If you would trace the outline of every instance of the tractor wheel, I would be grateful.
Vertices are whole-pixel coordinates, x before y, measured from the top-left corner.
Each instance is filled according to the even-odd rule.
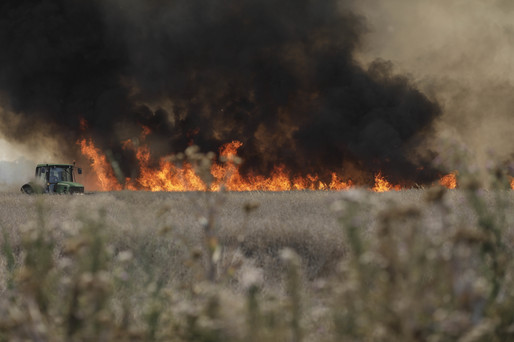
[[[21,192],[27,194],[34,194],[34,191],[30,185],[27,184],[25,185],[21,188]]]

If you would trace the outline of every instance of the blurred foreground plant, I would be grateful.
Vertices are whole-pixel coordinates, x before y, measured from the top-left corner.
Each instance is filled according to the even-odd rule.
[[[458,221],[450,224],[450,209],[446,201],[447,189],[433,188],[426,193],[426,206],[399,205],[395,203],[389,203],[378,213],[376,229],[368,232],[360,226],[357,220],[366,214],[368,200],[365,194],[358,196],[348,196],[338,205],[341,212],[341,223],[349,243],[350,253],[342,262],[338,277],[340,285],[335,285],[338,307],[333,310],[335,330],[341,340],[428,341],[501,341],[514,339],[514,296],[512,247],[505,244],[503,236],[511,227],[507,226],[505,218],[506,204],[497,198],[492,205],[484,200],[477,188],[468,188],[463,191],[476,215],[476,226],[464,226]],[[434,213],[439,216],[440,226],[426,224]],[[502,197],[506,194],[498,190],[495,195]]]

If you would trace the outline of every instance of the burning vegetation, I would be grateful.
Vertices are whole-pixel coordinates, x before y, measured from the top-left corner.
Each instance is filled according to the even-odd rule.
[[[345,181],[339,178],[334,171],[330,183],[325,183],[316,175],[298,176],[294,177],[286,170],[284,165],[275,166],[269,177],[258,175],[248,175],[244,178],[239,170],[241,160],[237,155],[237,149],[243,145],[240,141],[234,141],[223,146],[216,161],[207,158],[214,158],[214,154],[202,155],[196,161],[204,162],[203,170],[193,166],[191,162],[181,160],[186,156],[195,160],[195,146],[186,150],[186,155],[181,155],[170,158],[161,158],[158,168],[148,167],[151,158],[147,146],[137,147],[136,151],[139,167],[139,175],[136,179],[127,178],[120,180],[115,177],[112,169],[105,156],[92,142],[84,139],[80,141],[82,153],[89,158],[93,170],[97,177],[101,190],[119,190],[123,188],[133,190],[143,189],[153,191],[204,191],[208,190],[217,191],[223,187],[230,191],[248,191],[257,190],[276,191],[299,190],[342,190],[350,188],[353,184],[351,180]],[[376,191],[386,191],[393,188],[388,182],[377,176],[378,181]],[[134,148],[131,142],[129,143],[130,148]],[[181,163],[181,167],[176,164]]]
[[[306,190],[347,190],[356,184],[350,179],[341,179],[336,172],[332,172],[329,181],[323,181],[317,174],[304,176],[291,174],[283,164],[276,165],[269,176],[251,174],[244,176],[239,172],[242,161],[237,155],[238,150],[244,144],[236,140],[221,147],[218,156],[213,153],[204,154],[198,153],[198,146],[192,146],[186,149],[185,153],[161,158],[157,166],[150,166],[152,158],[148,147],[144,144],[146,137],[151,131],[145,126],[139,141],[141,145],[137,146],[129,139],[123,143],[123,148],[132,150],[136,155],[139,173],[136,178],[128,178],[115,177],[116,173],[106,157],[94,144],[91,140],[83,139],[79,141],[82,154],[89,159],[91,167],[97,178],[99,189],[105,191],[127,189],[131,190],[168,191],[217,191],[224,188],[230,191],[252,191],[256,190],[273,191]],[[383,192],[391,190],[399,191],[403,186],[390,183],[378,172],[374,177],[374,182],[371,190],[377,192]],[[457,183],[455,174],[447,174],[440,179],[440,184],[450,189],[454,189]]]

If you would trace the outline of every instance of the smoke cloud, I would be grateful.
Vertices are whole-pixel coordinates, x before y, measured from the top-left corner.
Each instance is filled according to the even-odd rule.
[[[393,62],[399,72],[411,75],[419,89],[437,100],[445,114],[436,119],[432,146],[440,155],[450,159],[456,150],[441,148],[441,141],[449,140],[467,147],[471,163],[483,167],[495,162],[514,161],[514,147],[511,142],[514,131],[513,99],[514,87],[513,57],[514,53],[514,2],[505,0],[482,1],[478,0],[452,1],[392,0],[388,1],[366,0],[346,2],[354,11],[365,17],[369,30],[363,37],[355,58],[365,65],[380,57]]]
[[[104,1],[54,0],[39,2],[24,0],[6,0],[0,5],[0,98],[6,111],[2,112],[2,132],[9,140],[27,143],[41,141],[43,136],[57,141],[63,155],[78,155],[76,141],[81,135],[91,136],[104,151],[109,151],[128,176],[137,166],[133,152],[123,149],[122,141],[138,136],[143,124],[152,131],[146,140],[155,158],[182,151],[193,142],[206,151],[213,150],[232,140],[242,141],[243,171],[267,175],[276,164],[283,164],[295,174],[317,173],[326,178],[332,171],[346,176],[354,170],[369,172],[361,182],[370,182],[373,173],[380,171],[393,182],[420,183],[431,181],[439,174],[429,166],[433,155],[425,149],[421,155],[420,147],[433,130],[433,124],[441,114],[440,106],[409,77],[396,73],[389,58],[365,61],[358,59],[370,26],[365,18],[366,8],[359,8],[350,1],[272,0],[203,1],[197,0],[108,0]],[[88,122],[87,130],[80,129],[82,119]]]

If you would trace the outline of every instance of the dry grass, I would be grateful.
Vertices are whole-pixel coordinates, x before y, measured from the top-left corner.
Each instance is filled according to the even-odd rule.
[[[29,196],[13,193],[0,194],[1,259],[0,264],[0,341],[38,340],[43,341],[301,341],[454,341],[500,341],[514,337],[514,289],[512,248],[514,220],[514,193],[510,191],[447,191],[431,189],[376,194],[367,191],[263,193],[161,193],[127,192],[99,193],[81,196]]]

